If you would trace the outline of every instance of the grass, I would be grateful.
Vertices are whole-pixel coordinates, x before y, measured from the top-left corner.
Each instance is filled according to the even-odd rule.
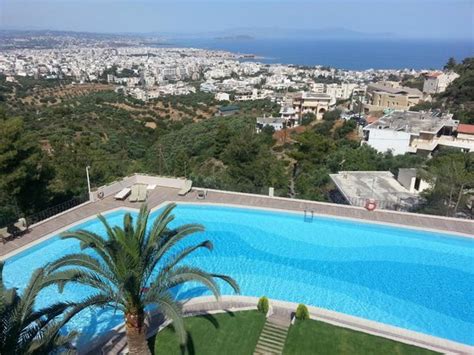
[[[235,313],[230,312],[208,316],[198,316],[185,319],[185,326],[188,333],[188,343],[186,346],[186,354],[204,354],[202,355],[222,354],[231,355],[252,354],[256,345],[261,331],[265,322],[265,316],[261,313],[254,311],[243,311]],[[162,355],[182,354],[178,339],[172,327],[168,327],[149,340],[150,347],[155,355]]]
[[[284,355],[323,354],[349,354],[353,355],[360,354],[437,354],[428,350],[405,344],[379,337],[313,320],[306,320],[304,321],[297,321],[294,325],[290,327],[284,350]]]
[[[234,313],[229,312],[210,316],[200,316],[185,318],[185,324],[189,340],[184,352],[180,348],[178,339],[172,327],[168,327],[155,336],[149,339],[150,348],[155,355],[180,355],[184,354],[211,355],[252,355],[265,322],[265,318],[263,314],[256,311],[243,311]],[[431,351],[379,337],[313,320],[298,321],[290,327],[284,350],[284,355],[322,354],[326,355],[337,354],[363,355],[370,354],[437,354]]]

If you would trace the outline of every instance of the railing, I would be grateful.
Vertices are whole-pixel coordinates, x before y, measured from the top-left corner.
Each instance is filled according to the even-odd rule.
[[[32,225],[61,213],[88,201],[90,196],[84,194],[83,196],[79,196],[67,201],[44,210],[29,216],[25,217],[28,225]]]
[[[415,197],[411,198],[407,197],[403,198],[398,197],[396,201],[380,200],[374,199],[376,205],[376,209],[381,209],[399,211],[403,211],[408,212],[412,210],[415,206],[421,202],[420,198]],[[347,202],[352,206],[365,207],[368,200],[368,198],[348,197],[350,198],[346,198]]]
[[[314,212],[313,210],[309,210],[305,209],[304,212],[304,221],[307,222],[313,222],[314,216]]]

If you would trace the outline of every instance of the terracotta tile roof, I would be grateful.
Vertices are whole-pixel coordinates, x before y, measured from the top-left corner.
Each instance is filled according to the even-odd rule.
[[[470,134],[474,134],[474,125],[472,124],[459,124],[458,129],[457,127],[457,132],[459,133]]]
[[[366,118],[366,122],[369,124],[376,122],[376,121],[380,118],[372,115],[370,115]]]

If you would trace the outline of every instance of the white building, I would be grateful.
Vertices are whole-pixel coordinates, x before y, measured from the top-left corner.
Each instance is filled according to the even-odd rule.
[[[451,71],[452,72],[433,72],[426,75],[424,80],[423,91],[424,93],[433,94],[440,93],[444,92],[449,84],[460,76],[456,73]]]
[[[257,132],[260,132],[265,126],[269,126],[273,127],[275,131],[277,131],[281,130],[286,127],[286,121],[284,118],[278,117],[264,117],[266,116],[257,118]]]
[[[385,152],[390,151],[395,155],[401,155],[407,153],[418,153],[429,155],[440,146],[446,146],[460,149],[463,151],[474,151],[474,140],[462,139],[456,137],[456,131],[460,121],[453,120],[451,115],[440,116],[439,114],[408,111],[393,111],[363,128],[365,142],[380,152]]]
[[[416,169],[399,169],[397,178],[389,171],[341,171],[336,174],[330,174],[330,177],[336,186],[338,193],[333,193],[331,199],[335,202],[339,203],[344,202],[355,206],[364,207],[368,201],[374,201],[376,209],[403,210],[409,210],[420,202],[419,192],[430,187],[429,184],[417,177],[417,173]]]
[[[319,94],[303,92],[293,98],[293,107],[296,113],[299,117],[301,119],[305,113],[313,113],[316,117],[317,120],[321,120],[324,114],[324,113],[328,111],[333,102],[332,98],[326,94]]]
[[[215,100],[220,101],[230,101],[230,95],[228,93],[222,92],[220,92],[215,94]]]

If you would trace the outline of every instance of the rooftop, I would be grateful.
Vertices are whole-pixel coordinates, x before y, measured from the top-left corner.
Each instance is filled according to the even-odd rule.
[[[411,193],[397,181],[394,175],[388,171],[342,171],[337,174],[331,174],[329,175],[340,191],[349,202],[353,199],[374,199],[377,201],[384,201],[396,203],[400,203],[405,200],[410,203],[417,201],[417,196]]]
[[[219,107],[219,110],[222,112],[234,111],[238,111],[240,108],[238,106],[232,105],[228,105],[230,106],[223,106]]]
[[[286,120],[285,118],[277,117],[258,117],[257,119],[257,123],[260,124],[268,124],[277,123],[282,124],[287,121]]]
[[[295,114],[296,111],[295,110],[293,107],[286,106],[282,106],[282,107],[279,113],[282,114],[288,114],[292,115]]]
[[[294,97],[297,99],[312,100],[331,100],[331,96],[327,94],[319,93],[307,92],[303,92]]]
[[[457,132],[459,133],[468,134],[474,134],[474,125],[472,124],[459,124],[457,128]]]
[[[374,83],[369,85],[369,89],[370,88],[374,91],[385,92],[390,94],[394,94],[413,95],[422,96],[423,94],[421,91],[415,88],[406,87],[402,86],[393,86],[382,83]]]
[[[456,127],[460,121],[452,120],[452,115],[445,115],[443,116],[437,113],[430,112],[426,113],[425,112],[403,111],[394,111],[391,112],[365,127],[364,129],[385,129],[410,133],[415,134],[425,133],[436,134],[444,127]]]

